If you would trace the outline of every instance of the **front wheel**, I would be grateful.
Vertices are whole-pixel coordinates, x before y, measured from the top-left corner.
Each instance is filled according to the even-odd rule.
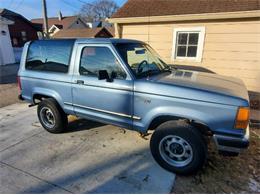
[[[168,121],[159,126],[153,134],[150,141],[150,146],[151,152],[154,158],[158,163],[162,167],[171,172],[184,175],[191,174],[199,170],[204,164],[206,159],[207,151],[207,146],[201,134],[194,127],[187,123],[183,121]]]

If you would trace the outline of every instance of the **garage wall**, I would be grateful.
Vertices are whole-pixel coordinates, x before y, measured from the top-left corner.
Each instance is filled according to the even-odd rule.
[[[172,23],[162,24],[162,23],[147,25],[148,24],[122,25],[122,38],[138,39],[149,43],[162,57],[166,62],[183,65],[201,66],[219,74],[238,77],[243,80],[250,91],[260,92],[260,21],[256,20],[250,21],[231,21],[196,23]],[[171,56],[173,47],[173,34],[174,28],[187,27],[193,27],[195,26],[204,26],[206,30],[205,37],[202,59],[202,62],[176,61],[171,60]]]
[[[10,37],[8,26],[7,24],[3,24],[0,20],[0,65],[2,65],[11,64],[15,62],[13,50],[11,42]]]

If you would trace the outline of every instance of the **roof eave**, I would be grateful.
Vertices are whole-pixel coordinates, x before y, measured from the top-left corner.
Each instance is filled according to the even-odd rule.
[[[260,17],[260,10],[252,10],[254,11],[249,11],[229,12],[208,13],[199,14],[195,14],[175,15],[153,16],[147,17],[149,16],[143,17],[136,17],[116,18],[110,18],[109,17],[108,22],[113,23],[119,23],[117,24],[123,23],[127,24],[128,23],[137,23],[158,22],[167,22],[182,21],[203,20],[227,19],[250,18]]]
[[[0,16],[0,25],[2,23],[3,24],[10,25],[14,24],[14,21],[7,19],[4,17]]]

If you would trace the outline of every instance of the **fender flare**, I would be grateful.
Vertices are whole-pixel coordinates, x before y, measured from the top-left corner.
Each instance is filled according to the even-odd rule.
[[[40,87],[37,87],[33,89],[32,93],[32,97],[34,97],[36,95],[42,95],[47,96],[53,98],[57,101],[60,106],[63,106],[64,104],[61,97],[56,91]]]
[[[209,116],[205,113],[201,112],[201,111],[188,108],[179,108],[173,107],[175,108],[167,107],[158,107],[160,108],[156,108],[150,111],[144,119],[146,121],[147,121],[144,128],[146,130],[148,130],[153,121],[157,119],[155,118],[162,117],[168,117],[168,118],[172,117],[173,119],[175,118],[176,120],[181,119],[186,119],[194,121],[210,128],[210,122],[208,121],[213,120],[213,118],[211,119],[211,116]],[[181,110],[183,111],[181,112],[177,112]],[[164,110],[163,112],[161,111]],[[204,119],[206,120],[201,120]]]

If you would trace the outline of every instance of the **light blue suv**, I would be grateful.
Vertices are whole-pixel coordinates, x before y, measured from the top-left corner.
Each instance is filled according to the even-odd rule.
[[[73,115],[138,131],[144,134],[149,130],[155,130],[151,138],[150,144],[151,152],[156,161],[164,168],[170,171],[181,174],[190,174],[202,167],[205,161],[207,152],[207,145],[205,138],[212,136],[220,153],[236,155],[243,149],[249,146],[249,100],[246,88],[242,81],[235,78],[205,73],[181,70],[166,64],[150,46],[140,41],[120,39],[65,39],[63,40],[47,40],[28,42],[24,47],[18,78],[21,91],[20,99],[26,100],[33,105],[38,105],[38,116],[43,128],[52,133],[60,133],[65,130],[68,122],[67,115]]]

